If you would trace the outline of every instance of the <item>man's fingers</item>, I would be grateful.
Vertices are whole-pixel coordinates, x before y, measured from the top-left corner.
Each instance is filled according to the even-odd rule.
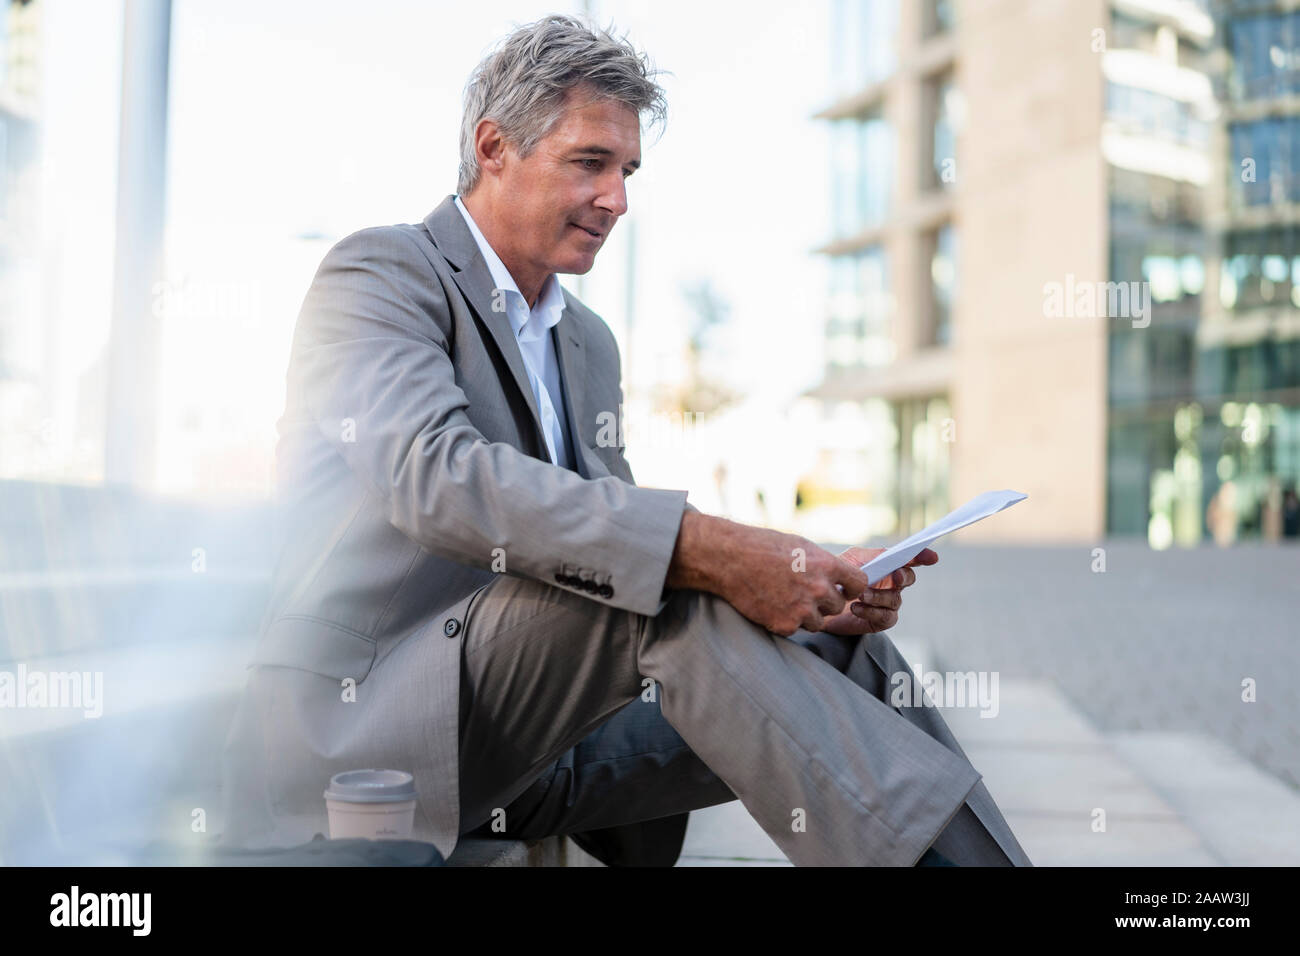
[[[840,557],[836,564],[836,572],[833,577],[834,583],[841,585],[845,595],[859,595],[868,589],[871,583],[866,574],[859,569],[859,567]]]
[[[856,572],[852,581],[837,576],[836,583],[842,585],[845,594],[855,595],[861,594],[871,586],[870,580],[858,570],[862,564],[881,553],[881,549],[870,549],[850,548],[838,555],[841,564],[849,569],[846,574]],[[910,569],[916,566],[928,566],[938,563],[938,555],[933,549],[925,548],[902,568],[896,570],[875,584],[876,589],[899,589],[911,586],[916,582],[916,572]]]
[[[872,631],[879,631],[888,629],[896,625],[898,620],[898,610],[890,608],[863,604],[855,601],[851,606],[852,613],[866,622],[871,626]]]
[[[819,611],[826,616],[833,616],[843,611],[847,599],[840,591],[832,590],[821,596],[818,601],[817,606]]]
[[[938,563],[938,556],[936,552],[929,548],[925,548],[915,557],[908,563],[907,567],[918,566],[928,566]]]
[[[869,589],[855,604],[896,610],[901,607],[902,595],[898,590],[880,589]]]
[[[918,579],[910,564],[896,570],[875,584],[877,589],[899,589],[911,586]]]

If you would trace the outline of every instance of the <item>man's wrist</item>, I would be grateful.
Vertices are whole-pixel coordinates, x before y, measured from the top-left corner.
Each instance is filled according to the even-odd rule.
[[[724,547],[719,546],[720,541],[726,540],[728,520],[687,508],[683,514],[672,558],[665,581],[665,587],[701,590],[719,594],[722,583],[721,572],[724,568]]]

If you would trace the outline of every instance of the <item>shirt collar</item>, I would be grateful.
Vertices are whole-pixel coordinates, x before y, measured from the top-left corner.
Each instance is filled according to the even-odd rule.
[[[523,307],[506,311],[517,336],[521,328],[533,318],[540,319],[539,333],[547,331],[560,321],[565,304],[562,289],[555,273],[551,273],[544,283],[536,304],[530,311],[511,274],[481,232],[460,197],[456,195],[454,202],[462,215],[487,265],[495,286],[504,291],[508,299],[513,295]]]

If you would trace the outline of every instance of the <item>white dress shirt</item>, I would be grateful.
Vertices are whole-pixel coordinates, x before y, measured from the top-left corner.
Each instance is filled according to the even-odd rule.
[[[552,462],[571,470],[572,465],[565,439],[567,421],[561,387],[558,363],[550,330],[560,321],[565,304],[556,273],[548,275],[535,305],[530,309],[512,276],[479,229],[458,194],[453,201],[464,218],[489,268],[495,287],[503,291],[507,314],[519,345],[540,416],[544,435]]]

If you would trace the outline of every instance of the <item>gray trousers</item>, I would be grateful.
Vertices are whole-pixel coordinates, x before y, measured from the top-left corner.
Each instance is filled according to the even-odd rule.
[[[911,669],[885,634],[846,638],[803,631],[784,639],[757,626],[715,595],[689,590],[675,590],[661,613],[653,618],[599,604],[562,589],[503,575],[476,598],[466,615],[461,677],[460,752],[461,831],[531,839],[650,820],[738,799],[795,865],[913,865],[929,846],[960,865],[1031,865],[975,771],[934,707],[889,706],[890,675]],[[504,812],[504,830],[491,828]]]

